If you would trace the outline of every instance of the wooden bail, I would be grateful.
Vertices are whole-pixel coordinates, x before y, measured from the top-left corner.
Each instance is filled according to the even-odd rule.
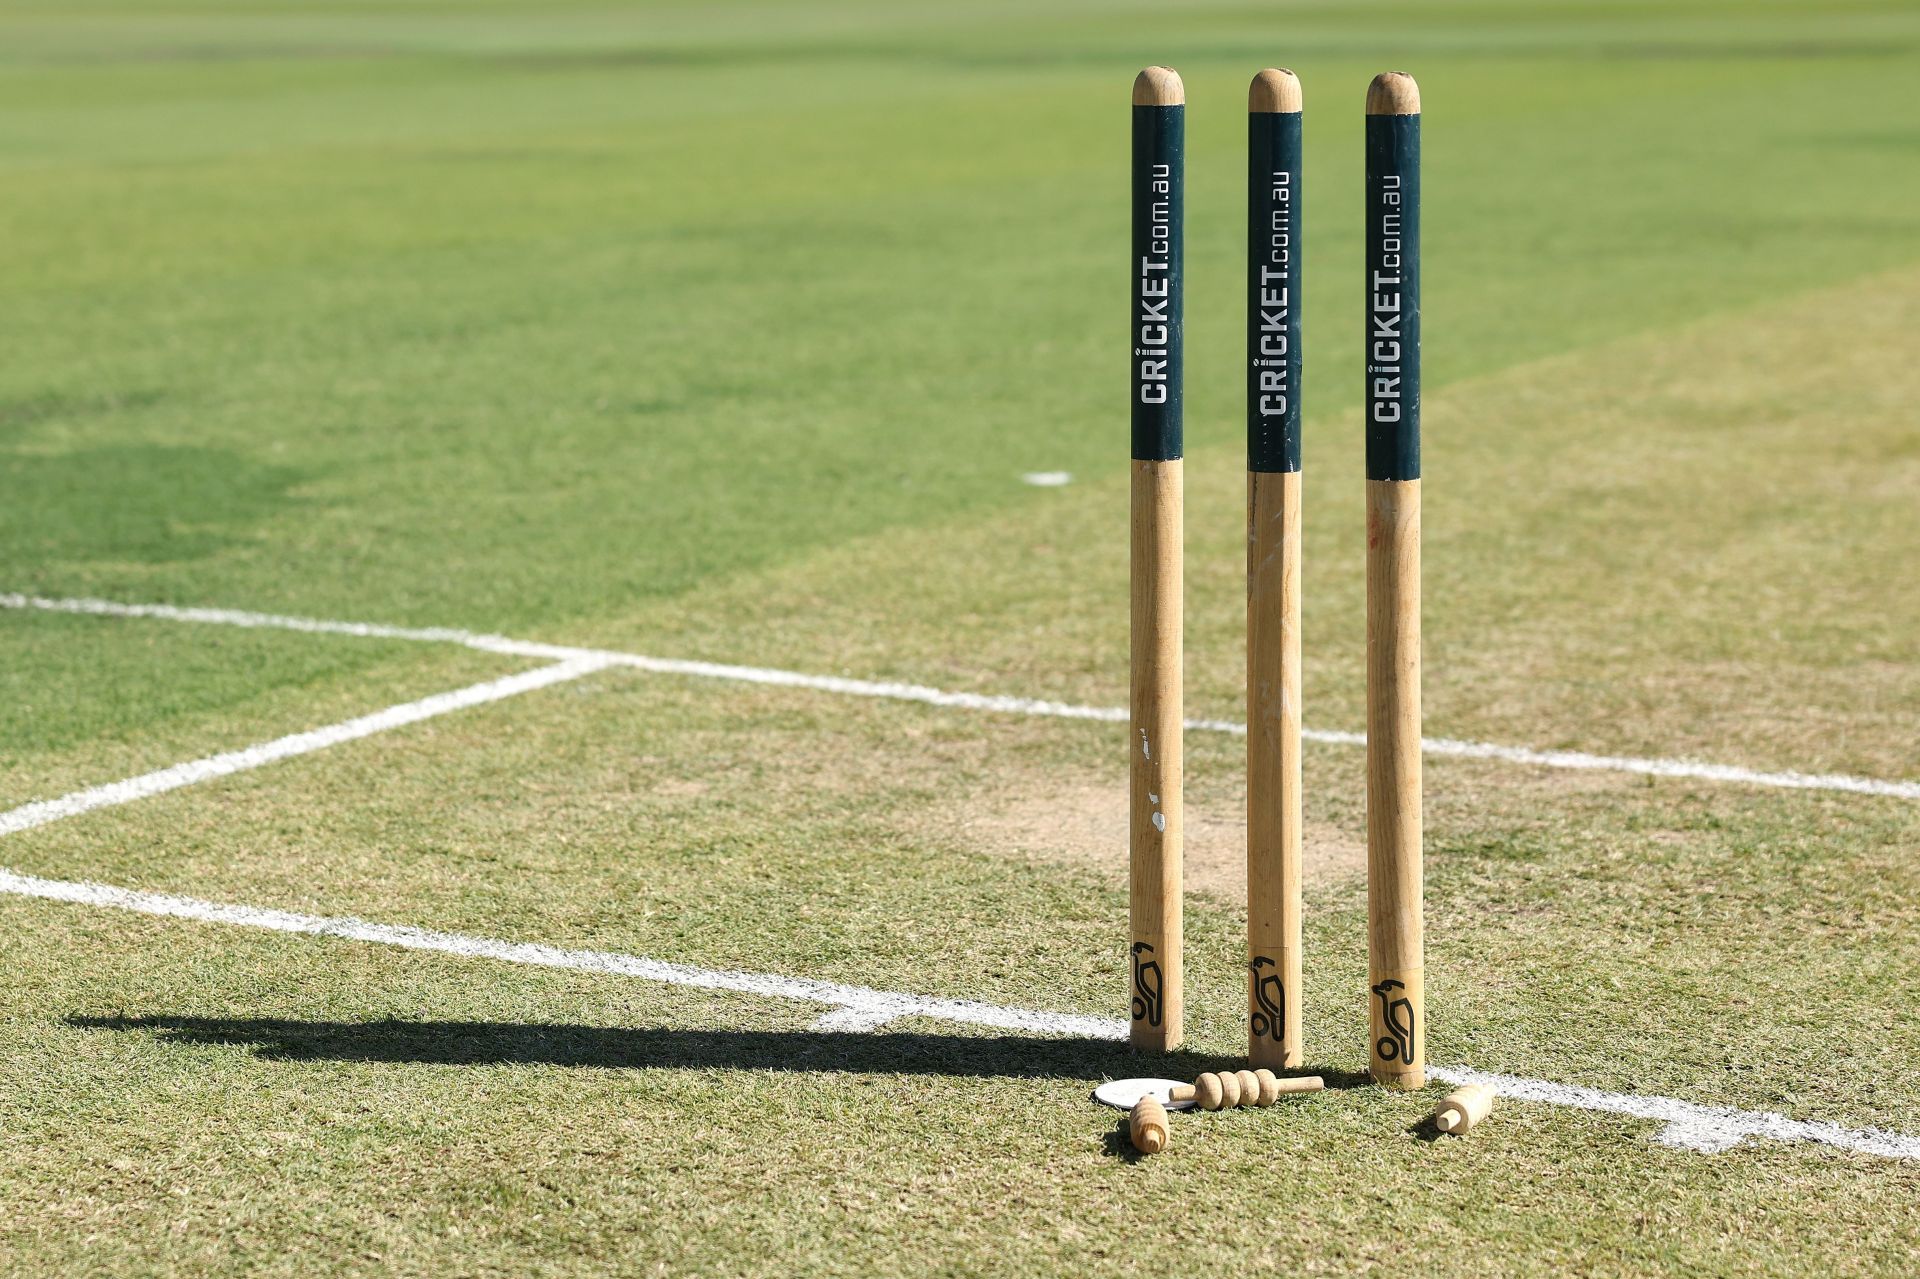
[[[1129,1112],[1128,1124],[1131,1143],[1143,1154],[1153,1154],[1165,1149],[1169,1140],[1168,1114],[1161,1103],[1152,1096],[1140,1098]]]
[[[1444,1097],[1434,1111],[1433,1120],[1436,1128],[1442,1133],[1464,1135],[1490,1114],[1495,1097],[1495,1091],[1490,1085],[1465,1085]]]

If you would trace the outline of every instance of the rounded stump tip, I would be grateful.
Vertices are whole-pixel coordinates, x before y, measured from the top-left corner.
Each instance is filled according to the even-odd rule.
[[[1169,106],[1184,105],[1184,85],[1178,73],[1170,68],[1162,66],[1151,66],[1141,71],[1135,79],[1132,94],[1132,103],[1136,106]]]
[[[1250,114],[1298,113],[1302,110],[1303,99],[1301,85],[1296,75],[1288,69],[1267,68],[1257,74],[1250,85],[1248,110]]]
[[[1366,101],[1366,113],[1370,115],[1416,115],[1421,113],[1420,93],[1417,84],[1411,75],[1403,72],[1387,72],[1376,76],[1370,84]]]

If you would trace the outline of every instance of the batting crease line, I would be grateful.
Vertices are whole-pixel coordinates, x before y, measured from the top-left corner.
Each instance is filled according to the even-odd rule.
[[[405,948],[551,968],[626,976],[673,985],[824,1004],[836,1009],[821,1019],[820,1029],[872,1029],[897,1018],[917,1016],[995,1028],[1113,1040],[1126,1038],[1126,1026],[1113,1019],[1023,1010],[970,1001],[917,996],[831,982],[746,972],[709,970],[683,964],[618,953],[497,940],[468,935],[375,923],[352,917],[318,916],[139,891],[88,882],[49,880],[0,869],[0,893],[127,910],[145,914],[377,943]]]
[[[0,869],[0,892],[25,897],[126,910],[149,915],[375,943],[409,949],[558,969],[632,977],[664,984],[829,1005],[834,1009],[813,1023],[816,1031],[870,1032],[898,1019],[919,1017],[999,1029],[1111,1041],[1125,1040],[1127,1025],[1115,1019],[1010,1008],[973,1001],[936,998],[779,975],[709,969],[614,952],[564,948],[377,923],[351,917],[320,916],[139,891],[89,882],[49,880]],[[1892,1159],[1920,1160],[1920,1138],[1874,1129],[1851,1129],[1824,1122],[1794,1120],[1779,1114],[1703,1105],[1666,1097],[1624,1094],[1458,1067],[1430,1069],[1434,1077],[1449,1083],[1489,1083],[1508,1098],[1664,1122],[1656,1141],[1705,1154],[1724,1151],[1751,1137],[1814,1143]]]
[[[657,673],[786,687],[987,712],[1116,723],[1128,721],[1128,709],[998,695],[951,692],[917,684],[877,681],[523,641],[447,628],[412,628],[320,620],[223,609],[127,604],[95,599],[51,599],[0,592],[0,607],[103,616],[156,619],[408,641],[456,644],[484,652],[557,661],[585,659]],[[1554,751],[1444,738],[1423,738],[1423,753],[1437,757],[1480,759],[1565,770],[1598,771],[1785,789],[1851,793],[1920,801],[1920,781],[1894,780],[1847,775],[1758,770],[1695,760],[1603,755],[1577,751]],[[1315,743],[1354,746],[1365,744],[1364,733],[1305,728],[1302,737]],[[1245,735],[1245,725],[1230,720],[1187,719],[1189,730]]]
[[[602,659],[582,657],[416,700],[340,723],[173,766],[139,776],[82,790],[51,800],[33,802],[0,814],[0,836],[13,834],[98,809],[123,804],[255,768],[445,714],[583,677],[611,665]]]
[[[1505,1097],[1659,1121],[1666,1125],[1655,1139],[1663,1144],[1703,1153],[1719,1153],[1750,1137],[1817,1143],[1888,1158],[1920,1160],[1920,1138],[1878,1129],[1849,1129],[1828,1122],[1795,1120],[1774,1112],[1756,1112],[1700,1104],[1654,1095],[1608,1093],[1597,1089],[1457,1067],[1429,1069],[1429,1073],[1449,1084],[1487,1084]]]

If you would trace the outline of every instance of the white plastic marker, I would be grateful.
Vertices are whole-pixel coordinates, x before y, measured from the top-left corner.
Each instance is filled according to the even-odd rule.
[[[993,713],[1113,723],[1127,723],[1130,712],[1126,707],[1103,707],[1016,696],[955,692],[914,684],[849,678],[527,641],[448,628],[410,628],[219,609],[131,604],[93,599],[55,599],[0,593],[0,608],[273,629],[377,639],[454,644],[480,651],[558,661],[594,656],[614,665],[664,674],[758,684]],[[1477,759],[1564,770],[1609,772],[1767,788],[1848,793],[1920,802],[1920,780],[1884,779],[1845,774],[1768,771],[1682,758],[1650,758],[1531,748],[1426,736],[1420,745],[1428,756]],[[1365,746],[1364,733],[1305,727],[1302,740],[1328,745]],[[1188,730],[1244,735],[1245,724],[1221,719],[1187,718],[1183,723]]]
[[[1093,1097],[1098,1103],[1124,1110],[1131,1110],[1143,1097],[1153,1097],[1168,1111],[1193,1109],[1197,1103],[1190,1097],[1178,1102],[1171,1100],[1172,1089],[1182,1086],[1181,1081],[1156,1078],[1128,1078],[1104,1082],[1094,1090]]]

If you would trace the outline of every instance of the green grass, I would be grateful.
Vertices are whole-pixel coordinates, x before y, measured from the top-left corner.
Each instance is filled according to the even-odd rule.
[[[1426,98],[1427,711],[1434,735],[1779,768],[1919,778],[1918,367],[1920,142],[1908,91],[1920,66],[1920,10],[1898,3],[1190,5],[1119,3],[538,5],[512,0],[310,6],[90,2],[10,6],[0,45],[0,589],[406,623],[1116,706],[1125,698],[1125,428],[1118,411],[1125,85],[1141,64],[1171,62],[1190,87],[1189,703],[1196,715],[1240,717],[1240,101],[1260,64],[1298,69],[1308,96],[1307,720],[1345,730],[1362,724],[1357,280],[1360,94],[1377,69],[1413,70]],[[0,996],[0,1269],[31,1274],[1257,1273],[1906,1275],[1919,1248],[1920,1164],[1758,1141],[1712,1157],[1656,1144],[1654,1124],[1509,1101],[1469,1140],[1430,1140],[1421,1098],[1347,1087],[1273,1111],[1177,1120],[1168,1154],[1133,1161],[1086,1090],[1142,1064],[1118,1049],[907,1021],[870,1035],[822,1035],[804,1005],[0,897],[9,978]],[[1124,768],[1112,726],[991,716],[616,670],[217,782],[4,837],[0,864],[22,873],[1104,1016],[1120,1015],[1124,860],[1069,820],[1119,808]],[[1434,760],[1427,771],[1432,1060],[1920,1135],[1920,1033],[1906,991],[1920,965],[1920,804]],[[42,799],[505,674],[524,662],[443,646],[0,610],[0,808]],[[1364,888],[1337,868],[1310,888],[1308,1032],[1315,1065],[1340,1078],[1363,1067]],[[1192,1046],[1173,1073],[1229,1059],[1239,1044],[1239,894],[1214,886],[1189,903]],[[1312,830],[1350,846],[1364,826],[1360,754],[1315,746],[1307,763]],[[1190,737],[1192,817],[1231,831],[1244,798],[1238,738]],[[1019,473],[1059,468],[1071,487],[1029,489]]]

